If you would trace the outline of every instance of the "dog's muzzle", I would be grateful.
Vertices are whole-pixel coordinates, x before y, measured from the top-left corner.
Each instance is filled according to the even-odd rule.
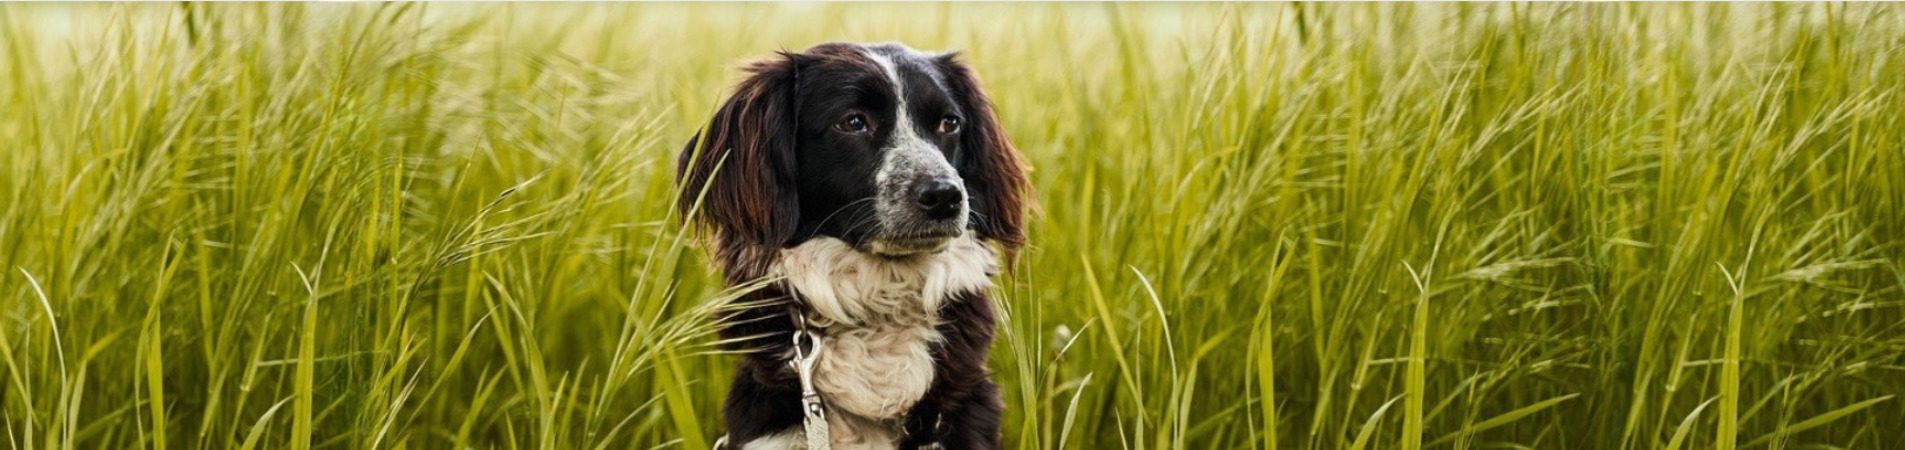
[[[898,257],[937,252],[946,248],[951,240],[961,235],[968,222],[969,198],[962,180],[944,156],[938,151],[922,142],[911,145],[899,145],[886,152],[876,176],[878,194],[875,209],[880,229],[867,244],[867,250],[875,254]]]

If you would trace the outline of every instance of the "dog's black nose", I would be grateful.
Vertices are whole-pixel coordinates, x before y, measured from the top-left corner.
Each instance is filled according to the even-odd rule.
[[[927,217],[934,220],[942,220],[951,218],[960,212],[960,206],[964,198],[964,193],[957,185],[947,180],[931,180],[920,183],[915,189],[915,193],[918,205]]]

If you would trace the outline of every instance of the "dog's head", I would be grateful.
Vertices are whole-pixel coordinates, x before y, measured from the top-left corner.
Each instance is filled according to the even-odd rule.
[[[867,46],[831,42],[749,65],[748,75],[679,156],[679,179],[683,186],[676,206],[691,220],[711,228],[717,240],[716,257],[734,279],[752,278],[778,249],[819,237],[839,238],[860,251],[892,258],[906,258],[940,251],[966,231],[1013,249],[1022,243],[1027,185],[1020,157],[1007,138],[973,72],[953,54],[924,54],[897,44]]]

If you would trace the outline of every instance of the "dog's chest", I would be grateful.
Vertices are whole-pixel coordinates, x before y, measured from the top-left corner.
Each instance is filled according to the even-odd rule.
[[[935,328],[934,317],[920,316],[905,321],[875,326],[827,330],[823,344],[826,348],[816,367],[815,386],[831,407],[864,417],[876,419],[892,419],[901,417],[924,395],[933,380],[934,364],[930,346],[942,338]]]
[[[817,363],[814,384],[831,409],[876,422],[892,422],[902,417],[928,392],[934,377],[933,345],[944,338],[938,330],[940,306],[961,294],[980,291],[990,286],[989,275],[996,272],[996,259],[989,248],[969,237],[958,239],[944,251],[910,260],[890,260],[853,251],[846,243],[832,239],[817,239],[784,251],[774,270],[809,312],[808,319],[818,327],[825,349]],[[876,442],[894,438],[885,431],[849,426],[833,436],[837,442],[860,436]]]

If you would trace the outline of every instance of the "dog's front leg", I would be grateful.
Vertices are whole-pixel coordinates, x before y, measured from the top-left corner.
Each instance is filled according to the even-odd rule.
[[[912,436],[903,448],[958,450],[991,450],[1001,448],[1001,427],[1003,404],[996,386],[989,381],[984,381],[972,389],[964,401],[949,410],[921,411],[909,426]],[[939,447],[929,447],[935,443]]]
[[[993,339],[996,320],[988,297],[975,293],[961,296],[941,310],[941,324],[937,327],[944,339],[934,346],[935,376],[933,386],[910,414],[907,426],[909,441],[901,448],[913,448],[935,444],[946,450],[981,449],[1000,449],[1003,404],[996,385],[990,380],[989,349]]]
[[[793,448],[800,441],[799,426],[801,422],[800,395],[798,386],[777,362],[770,359],[751,355],[744,358],[732,384],[723,409],[726,428],[732,449],[766,449]]]

